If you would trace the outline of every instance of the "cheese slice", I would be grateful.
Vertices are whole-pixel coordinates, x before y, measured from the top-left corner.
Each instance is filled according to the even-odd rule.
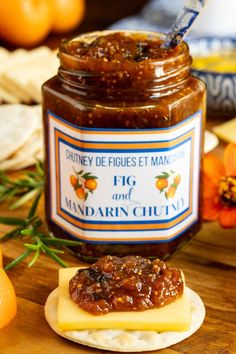
[[[233,119],[228,121],[213,128],[213,132],[221,139],[227,142],[231,142],[236,143],[236,118]]]
[[[185,331],[189,330],[191,323],[191,313],[189,301],[185,293],[178,299],[176,301],[161,308],[152,309],[140,312],[136,311],[122,312],[113,312],[103,315],[93,315],[83,310],[72,301],[70,297],[68,288],[70,279],[74,276],[78,269],[78,268],[59,269],[59,288],[58,311],[58,327],[64,331],[70,330],[93,329],[116,329],[139,330],[154,330],[159,332],[170,331]]]

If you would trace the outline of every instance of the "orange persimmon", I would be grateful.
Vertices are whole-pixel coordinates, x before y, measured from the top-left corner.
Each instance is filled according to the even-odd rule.
[[[15,291],[13,286],[11,282],[6,273],[2,267],[2,251],[0,246],[0,329],[8,325],[15,316],[16,315],[17,307],[17,303]]]
[[[51,0],[53,9],[53,16],[52,31],[59,33],[63,33],[68,32],[74,29],[82,20],[84,16],[85,10],[85,0]]]
[[[3,259],[2,253],[2,249],[0,245],[0,268],[4,267],[3,266],[3,260],[2,257]]]
[[[67,32],[75,28],[81,21],[84,16],[85,10],[85,0],[6,0],[2,0],[0,3],[0,38],[5,40],[12,44],[25,47],[33,46],[43,41],[49,33],[51,31],[62,33]]]
[[[45,38],[51,30],[53,18],[53,10],[49,0],[8,0],[6,1],[0,1],[0,37],[5,40],[15,45],[22,46],[31,46],[37,44]]]

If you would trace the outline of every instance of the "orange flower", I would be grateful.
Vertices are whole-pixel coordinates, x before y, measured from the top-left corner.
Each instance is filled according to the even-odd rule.
[[[204,163],[204,208],[203,215],[204,219],[209,221],[218,220],[222,227],[229,228],[236,227],[236,144],[231,143],[225,148],[223,162],[217,157],[210,153],[205,156]]]

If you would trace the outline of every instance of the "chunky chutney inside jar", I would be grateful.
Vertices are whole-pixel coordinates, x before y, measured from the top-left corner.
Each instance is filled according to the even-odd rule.
[[[91,59],[99,59],[108,62],[116,61],[129,62],[139,62],[150,59],[154,60],[171,58],[181,52],[181,47],[179,46],[173,49],[166,49],[161,47],[163,40],[159,39],[154,40],[145,34],[128,35],[121,32],[116,32],[106,35],[100,36],[94,39],[87,41],[82,41],[76,40],[69,43],[67,47],[68,52],[78,58]]]
[[[157,33],[129,31],[125,32],[106,31],[86,34],[62,43],[60,50],[60,66],[58,75],[46,82],[43,87],[43,101],[46,154],[46,217],[49,230],[60,236],[82,240],[75,253],[89,262],[107,254],[119,256],[134,255],[149,257],[167,258],[193,237],[201,227],[200,203],[201,199],[200,167],[203,150],[202,140],[205,116],[205,84],[190,74],[191,57],[186,43],[182,43],[174,49],[166,50],[161,47],[165,36]],[[95,180],[93,189],[89,188],[88,178]]]
[[[184,285],[180,270],[175,268],[169,268],[164,262],[157,259],[153,261],[137,256],[127,256],[122,258],[107,256],[100,259],[99,261],[88,268],[79,270],[75,276],[70,280],[69,287],[69,292],[72,299],[78,306],[94,315],[99,315],[114,311],[143,311],[148,309],[161,307],[174,301],[178,298],[182,296]]]

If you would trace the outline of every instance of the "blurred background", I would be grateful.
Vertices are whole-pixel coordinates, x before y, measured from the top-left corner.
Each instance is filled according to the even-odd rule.
[[[148,2],[147,0],[120,0],[118,1],[104,0],[13,0],[8,1],[0,0],[0,34],[1,40],[0,44],[12,48],[22,45],[30,47],[44,43],[53,48],[58,46],[62,38],[89,31],[104,29],[110,26],[117,21],[125,17],[134,15],[139,13]],[[34,28],[34,38],[29,33],[27,38],[20,38],[21,34],[16,31],[18,21],[19,27],[28,26],[29,31]],[[5,30],[2,21],[7,13],[12,15],[8,19],[9,27],[13,27],[10,35],[10,30]],[[52,25],[50,17],[58,17],[57,22],[61,24],[57,26]],[[22,36],[26,36],[28,30],[22,30]],[[7,3],[12,3],[12,9]],[[35,18],[35,26],[33,23],[33,18]]]
[[[19,47],[17,46],[33,47],[43,42],[51,47],[57,47],[62,38],[89,31],[100,30],[107,28],[125,28],[140,29],[161,30],[168,31],[176,16],[186,1],[182,0],[119,0],[119,2],[115,2],[108,0],[7,0],[9,1],[0,0],[0,44],[9,48]],[[236,5],[236,0],[208,0],[205,9],[193,29],[191,35],[230,36],[236,36],[236,23],[235,19]]]
[[[11,51],[17,48],[35,48],[41,45],[45,45],[52,49],[58,49],[61,39],[85,32],[106,29],[142,29],[154,31],[168,32],[175,18],[185,3],[192,0],[122,0],[116,1],[104,0],[0,0],[0,46]],[[194,73],[206,82],[208,86],[208,117],[222,118],[222,112],[226,118],[234,117],[236,112],[236,27],[235,15],[236,11],[236,0],[208,0],[204,10],[197,20],[187,38],[194,58],[193,69]],[[0,100],[10,102],[6,95],[0,93]],[[0,53],[0,61],[7,52],[2,49]],[[55,69],[55,65],[49,63],[53,68],[51,72]],[[41,79],[46,79],[46,73]],[[10,83],[4,84],[9,87]],[[4,89],[0,86],[0,91]]]

